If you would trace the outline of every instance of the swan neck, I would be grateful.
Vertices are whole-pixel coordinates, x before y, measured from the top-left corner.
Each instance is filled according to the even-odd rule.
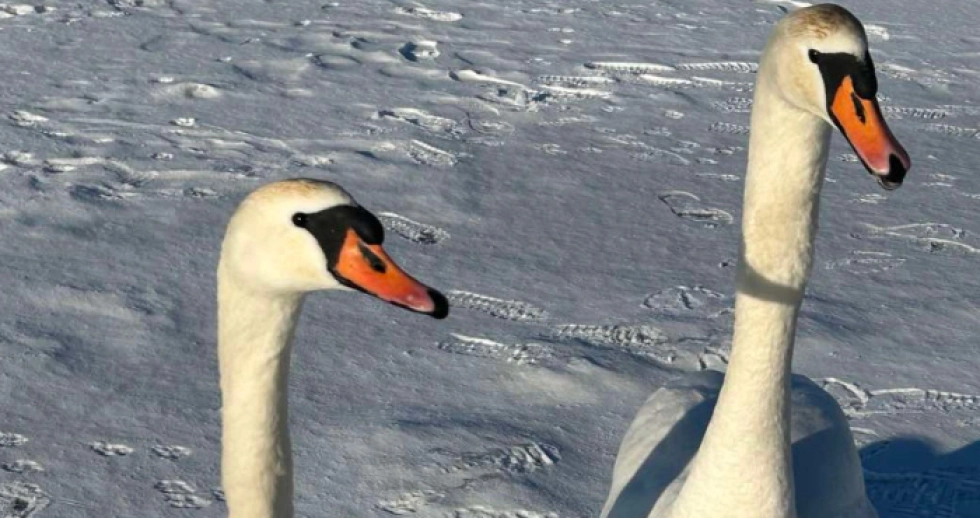
[[[690,466],[689,476],[676,503],[674,516],[706,518],[795,518],[790,431],[790,392],[791,368],[797,317],[812,262],[814,236],[817,228],[818,202],[826,164],[830,127],[821,119],[795,107],[781,97],[761,68],[753,109],[744,200],[741,249],[737,275],[734,336],[730,361],[719,397],[700,448]]]
[[[224,266],[220,264],[218,275],[218,344],[222,410],[222,481],[230,518],[291,518],[293,514],[293,476],[291,446],[288,428],[287,389],[292,338],[302,302],[302,295],[275,295],[250,291],[239,284]]]

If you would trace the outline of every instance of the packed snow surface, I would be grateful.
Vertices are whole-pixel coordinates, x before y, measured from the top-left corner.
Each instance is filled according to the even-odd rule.
[[[724,369],[730,344],[731,308],[753,80],[768,30],[799,1],[395,0],[53,0],[0,6],[0,516],[7,518],[223,516],[219,483],[219,409],[214,328],[214,272],[225,221],[239,200],[266,181],[299,176],[336,180],[384,221],[391,255],[420,279],[446,291],[454,308],[445,322],[414,315],[353,292],[309,296],[297,337],[290,389],[299,517],[578,518],[595,516],[604,501],[618,442],[644,398],[669,379],[703,369]],[[881,191],[840,137],[835,137],[824,192],[816,265],[803,309],[794,370],[817,380],[841,402],[862,449],[869,493],[883,518],[977,518],[980,513],[980,157],[980,3],[962,0],[845,2],[865,23],[878,71],[883,111],[915,164],[903,189]]]

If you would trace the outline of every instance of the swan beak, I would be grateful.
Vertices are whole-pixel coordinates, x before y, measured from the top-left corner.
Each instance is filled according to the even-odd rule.
[[[404,271],[389,257],[380,244],[368,245],[363,242],[354,230],[348,230],[334,270],[335,276],[347,286],[366,293],[392,304],[439,319],[445,318],[448,314],[448,301],[441,293],[419,282]]]
[[[849,142],[869,172],[875,176],[882,187],[889,190],[896,189],[901,185],[906,173],[910,167],[910,159],[906,151],[894,136],[886,124],[876,98],[867,99],[861,98],[855,91],[851,76],[845,76],[835,93],[830,108],[832,118]]]

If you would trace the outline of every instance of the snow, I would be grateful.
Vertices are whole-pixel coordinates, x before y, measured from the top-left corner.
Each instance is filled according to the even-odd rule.
[[[270,180],[308,175],[338,182],[389,226],[388,252],[416,277],[446,291],[455,307],[447,321],[430,320],[353,293],[317,294],[309,298],[297,337],[290,399],[299,516],[522,518],[595,516],[603,503],[618,442],[643,400],[666,381],[703,368],[723,368],[730,339],[730,305],[755,62],[773,22],[800,1],[605,2],[574,0],[288,2],[251,0],[53,0],[0,6],[0,264],[0,517],[223,516],[218,470],[219,424],[214,329],[214,269],[226,218],[245,193]],[[884,192],[866,175],[840,137],[835,137],[823,199],[816,267],[803,309],[794,370],[822,383],[843,404],[862,448],[869,491],[882,517],[980,517],[980,276],[980,180],[972,172],[980,157],[980,39],[974,34],[980,3],[947,0],[926,2],[844,1],[868,26],[885,116],[914,161],[903,189]]]

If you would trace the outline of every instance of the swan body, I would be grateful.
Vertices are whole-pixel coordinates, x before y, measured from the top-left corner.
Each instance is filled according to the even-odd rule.
[[[621,444],[602,518],[873,518],[877,516],[866,496],[860,462],[846,418],[832,397],[806,378],[790,374],[798,312],[812,264],[819,203],[832,127],[838,126],[867,168],[887,190],[899,187],[910,164],[908,156],[886,126],[875,98],[877,84],[862,25],[852,14],[837,5],[823,4],[791,12],[775,27],[761,59],[755,91],[744,199],[741,254],[738,267],[732,352],[726,374],[711,372],[694,375],[661,388],[644,403]]]
[[[622,441],[612,484],[616,493],[606,504],[602,518],[673,517],[668,511],[689,476],[688,464],[697,452],[714,410],[723,382],[723,374],[716,371],[705,371],[673,381],[651,395],[641,408]],[[834,398],[804,375],[792,375],[790,382],[791,420],[789,424],[793,468],[790,475],[794,483],[795,513],[784,516],[838,518],[873,518],[877,516],[866,497],[860,461],[853,444],[853,438],[842,411]],[[717,516],[744,516],[732,513]]]
[[[384,232],[378,220],[335,184],[312,180],[291,180],[269,184],[256,190],[241,203],[228,224],[217,272],[218,288],[218,353],[222,399],[222,481],[230,518],[291,518],[293,514],[293,469],[288,425],[287,382],[292,338],[305,294],[317,290],[352,289],[362,291],[408,309],[443,319],[449,310],[445,297],[420,283],[398,268],[381,247]]]

